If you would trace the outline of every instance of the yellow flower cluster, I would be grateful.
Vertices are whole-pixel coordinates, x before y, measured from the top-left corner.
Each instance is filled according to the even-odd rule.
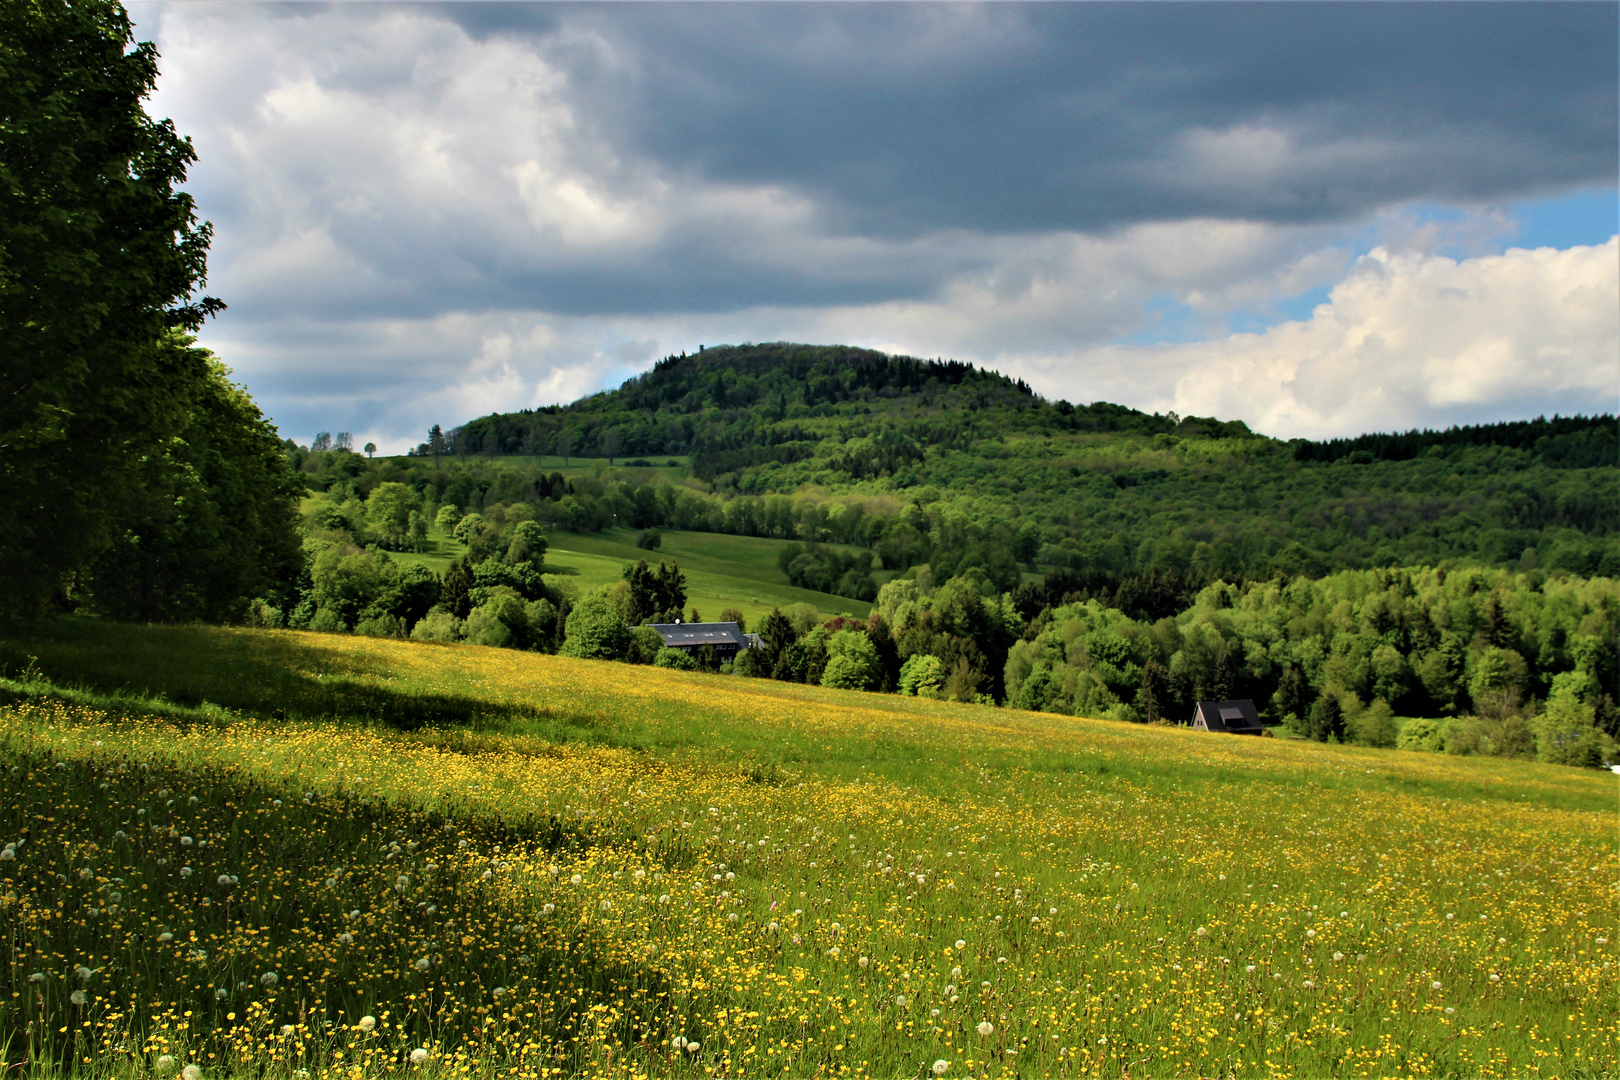
[[[56,704],[3,708],[0,903],[11,949],[0,985],[0,1042],[36,1059],[120,1062],[136,1072],[198,1066],[206,1076],[252,1070],[354,1078],[385,1073],[626,1076],[1175,1076],[1598,1075],[1619,1057],[1614,887],[1620,864],[1603,778],[1528,764],[1285,744],[482,650],[345,642],[339,648],[386,650],[387,670],[369,677],[423,694],[477,695],[524,718],[504,733],[238,721],[189,726]]]

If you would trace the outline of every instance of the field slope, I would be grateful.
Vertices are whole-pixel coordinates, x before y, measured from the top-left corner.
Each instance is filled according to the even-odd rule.
[[[192,1062],[209,1071],[560,1075],[1183,1076],[1616,1076],[1615,777],[1536,764],[1259,740],[475,648],[287,632],[125,627],[67,621],[25,637],[1,636],[0,751],[6,773],[0,828],[14,855],[0,862],[9,951],[0,987],[0,1039],[11,1061],[70,1057],[133,1073]]]

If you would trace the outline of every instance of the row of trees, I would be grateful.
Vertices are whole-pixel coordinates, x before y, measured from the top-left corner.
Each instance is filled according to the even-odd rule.
[[[195,156],[190,142],[144,111],[159,70],[153,46],[134,41],[128,15],[112,0],[41,0],[0,5],[0,335],[0,503],[6,508],[0,547],[7,582],[0,592],[0,617],[29,617],[55,610],[87,610],[125,619],[235,619],[252,598],[297,570],[296,500],[301,488],[288,473],[276,433],[222,365],[190,337],[223,303],[200,294],[211,232],[179,186]]]

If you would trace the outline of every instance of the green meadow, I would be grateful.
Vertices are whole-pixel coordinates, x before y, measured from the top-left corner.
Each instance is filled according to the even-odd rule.
[[[777,564],[778,555],[788,542],[774,539],[661,529],[661,547],[650,551],[636,547],[637,530],[609,529],[594,535],[553,532],[546,558],[546,572],[564,576],[583,592],[622,580],[623,567],[643,558],[655,564],[660,558],[677,562],[687,579],[688,606],[707,619],[716,619],[722,609],[734,607],[742,611],[751,626],[772,609],[807,603],[823,617],[846,614],[864,618],[871,608],[867,602],[791,586]],[[447,533],[431,532],[426,552],[391,554],[396,561],[420,563],[441,574],[466,550]]]
[[[0,634],[0,832],[10,846],[0,872],[9,953],[0,973],[0,1044],[20,1076],[328,1077],[1214,1077],[1536,1076],[1616,1078],[1615,777],[1536,763],[1258,739],[484,648],[303,632],[137,626],[67,619]]]

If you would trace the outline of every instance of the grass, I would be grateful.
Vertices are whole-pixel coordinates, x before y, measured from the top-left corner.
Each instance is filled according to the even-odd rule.
[[[1550,766],[1232,737],[483,649],[302,633],[124,626],[67,620],[0,636],[10,704],[0,706],[0,753],[11,781],[0,798],[0,833],[28,840],[0,869],[11,951],[0,991],[0,1044],[143,1076],[162,1054],[218,1073],[603,1075],[928,1075],[939,1060],[949,1076],[1617,1076],[1614,777]]]
[[[732,606],[742,611],[751,626],[773,608],[807,602],[823,615],[851,614],[863,617],[870,611],[870,603],[791,586],[775,561],[787,541],[701,532],[661,530],[661,548],[650,552],[636,547],[637,530],[611,529],[599,534],[552,533],[546,562],[548,572],[567,576],[584,591],[621,580],[624,566],[644,557],[654,564],[660,557],[678,562],[688,581],[688,604],[708,619],[717,618],[721,610]],[[418,562],[441,574],[466,549],[447,534],[431,533],[429,551],[421,554],[395,553],[389,556],[403,562]]]

